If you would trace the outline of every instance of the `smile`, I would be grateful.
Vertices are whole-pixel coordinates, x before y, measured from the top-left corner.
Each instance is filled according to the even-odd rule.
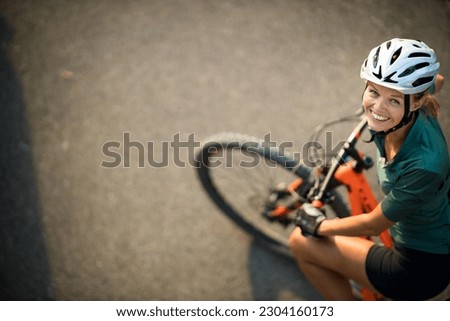
[[[381,121],[385,121],[389,119],[389,117],[382,116],[377,114],[372,110],[370,110],[370,112],[372,116],[375,120]]]

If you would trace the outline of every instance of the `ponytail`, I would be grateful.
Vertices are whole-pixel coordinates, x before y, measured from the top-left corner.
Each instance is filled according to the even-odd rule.
[[[425,110],[427,115],[431,115],[436,119],[440,111],[440,106],[439,102],[435,96],[430,94],[427,90],[425,92],[414,95],[414,100],[416,101],[421,99],[423,100],[421,108]]]

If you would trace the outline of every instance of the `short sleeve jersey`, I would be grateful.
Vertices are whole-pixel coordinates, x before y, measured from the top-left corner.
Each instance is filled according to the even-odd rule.
[[[396,222],[390,229],[390,234],[395,242],[406,247],[427,252],[441,254],[448,254],[450,246],[450,210],[448,198],[449,188],[449,156],[445,138],[437,120],[421,111],[397,154],[392,161],[386,162],[384,144],[384,139],[380,137],[374,138],[378,151],[378,179],[385,196],[381,203],[383,214],[392,221]]]

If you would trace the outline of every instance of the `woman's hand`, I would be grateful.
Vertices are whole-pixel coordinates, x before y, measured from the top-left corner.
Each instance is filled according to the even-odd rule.
[[[311,236],[318,237],[317,231],[320,225],[326,218],[325,214],[320,210],[308,203],[306,203],[298,210],[297,215],[295,222],[297,226],[301,228],[302,235],[307,236]]]

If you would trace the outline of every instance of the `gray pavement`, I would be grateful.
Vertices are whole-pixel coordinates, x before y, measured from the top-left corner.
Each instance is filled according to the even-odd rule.
[[[442,74],[450,78],[449,16],[443,0],[415,1],[323,1],[156,1],[23,1],[0,2],[0,129],[0,299],[113,300],[321,300],[292,262],[266,251],[219,213],[203,192],[191,166],[176,167],[176,156],[170,148],[165,168],[139,167],[138,147],[132,148],[130,167],[102,168],[101,162],[114,160],[102,153],[103,143],[115,141],[121,144],[117,150],[123,157],[124,133],[129,133],[130,141],[154,144],[153,160],[162,161],[164,142],[172,142],[178,133],[183,141],[192,133],[198,141],[218,131],[235,131],[261,137],[269,132],[276,141],[290,140],[300,147],[311,130],[323,120],[351,113],[359,107],[363,84],[359,77],[360,64],[371,48],[382,41],[395,37],[419,38],[435,48],[442,63]],[[441,122],[448,138],[450,97],[447,85],[439,97],[443,107]],[[336,137],[345,136],[349,128],[335,128]],[[180,160],[188,160],[188,150],[181,150]]]

